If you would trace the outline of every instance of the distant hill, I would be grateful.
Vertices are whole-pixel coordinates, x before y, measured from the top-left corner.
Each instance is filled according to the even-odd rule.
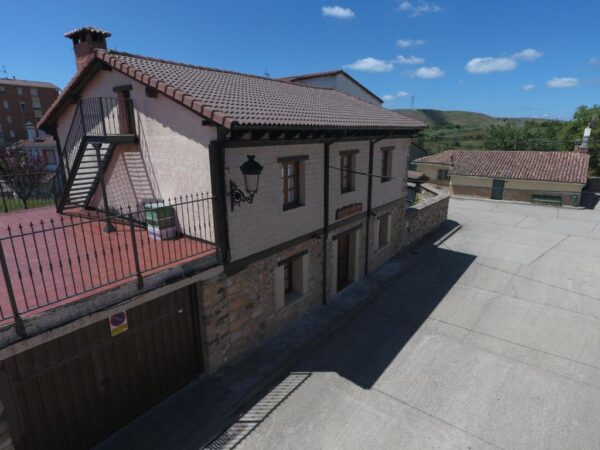
[[[500,120],[491,116],[481,113],[462,111],[446,111],[431,109],[397,109],[395,111],[421,121],[429,125],[445,126],[450,125],[470,126],[483,127],[500,123]]]
[[[431,109],[396,109],[395,111],[421,121],[429,125],[434,126],[441,127],[453,125],[458,125],[462,127],[475,127],[480,129],[492,125],[497,125],[505,123],[510,123],[519,124],[529,120],[540,122],[548,121],[551,119],[525,118],[497,118],[481,113],[465,111],[447,111]]]

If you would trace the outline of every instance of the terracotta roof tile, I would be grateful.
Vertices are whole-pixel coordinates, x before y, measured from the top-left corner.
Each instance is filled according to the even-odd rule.
[[[589,155],[582,153],[554,151],[509,151],[449,150],[441,153],[420,158],[413,162],[417,163],[436,164],[451,166],[450,175],[472,176],[505,179],[512,179],[586,184],[587,180],[589,161]]]
[[[105,62],[116,69],[182,103],[203,116],[229,128],[233,126],[267,126],[358,129],[421,129],[427,127],[423,123],[393,111],[381,108],[331,89],[311,87],[275,79],[167,61],[119,52],[96,50],[96,59]],[[65,89],[62,97],[67,97],[88,68],[83,68]],[[40,127],[46,125],[63,100],[59,99],[39,122]],[[86,67],[90,67],[94,61],[90,61]]]

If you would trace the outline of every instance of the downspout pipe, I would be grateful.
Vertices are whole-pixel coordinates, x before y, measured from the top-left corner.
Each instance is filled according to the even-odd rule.
[[[213,204],[215,225],[215,240],[220,247],[222,260],[226,267],[229,263],[231,258],[227,214],[226,184],[225,169],[225,142],[228,131],[224,128],[219,126],[217,129],[217,139],[212,141],[209,146],[210,163],[211,171],[211,183],[213,192],[213,196],[216,196],[216,200]]]
[[[389,132],[375,139],[369,139],[370,148],[369,146],[369,167],[368,172],[370,175],[368,178],[367,209],[366,214],[367,215],[366,222],[365,254],[365,263],[364,265],[365,269],[364,273],[366,277],[369,272],[369,255],[370,233],[370,227],[372,211],[373,170],[374,162],[374,147],[376,143],[390,136],[393,132]]]
[[[343,136],[323,141],[324,147],[324,166],[323,170],[324,202],[324,213],[322,243],[322,304],[327,305],[327,286],[328,282],[327,277],[327,250],[329,227],[329,184],[330,179],[329,175],[330,155],[330,146],[334,143],[346,137],[347,132],[345,131]]]

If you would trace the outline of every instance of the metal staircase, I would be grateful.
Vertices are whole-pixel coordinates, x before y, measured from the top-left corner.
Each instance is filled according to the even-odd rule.
[[[60,181],[55,184],[55,196],[58,213],[70,208],[87,208],[99,184],[103,182],[104,172],[118,144],[136,142],[135,122],[132,101],[126,98],[86,98],[78,101],[76,110],[65,143],[58,173],[61,174]]]

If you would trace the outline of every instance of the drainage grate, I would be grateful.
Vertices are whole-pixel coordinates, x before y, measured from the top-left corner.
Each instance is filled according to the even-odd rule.
[[[311,373],[297,372],[299,373],[292,373],[276,386],[247,412],[243,415],[230,427],[206,446],[205,450],[232,450],[255,429],[281,404],[311,376]]]

